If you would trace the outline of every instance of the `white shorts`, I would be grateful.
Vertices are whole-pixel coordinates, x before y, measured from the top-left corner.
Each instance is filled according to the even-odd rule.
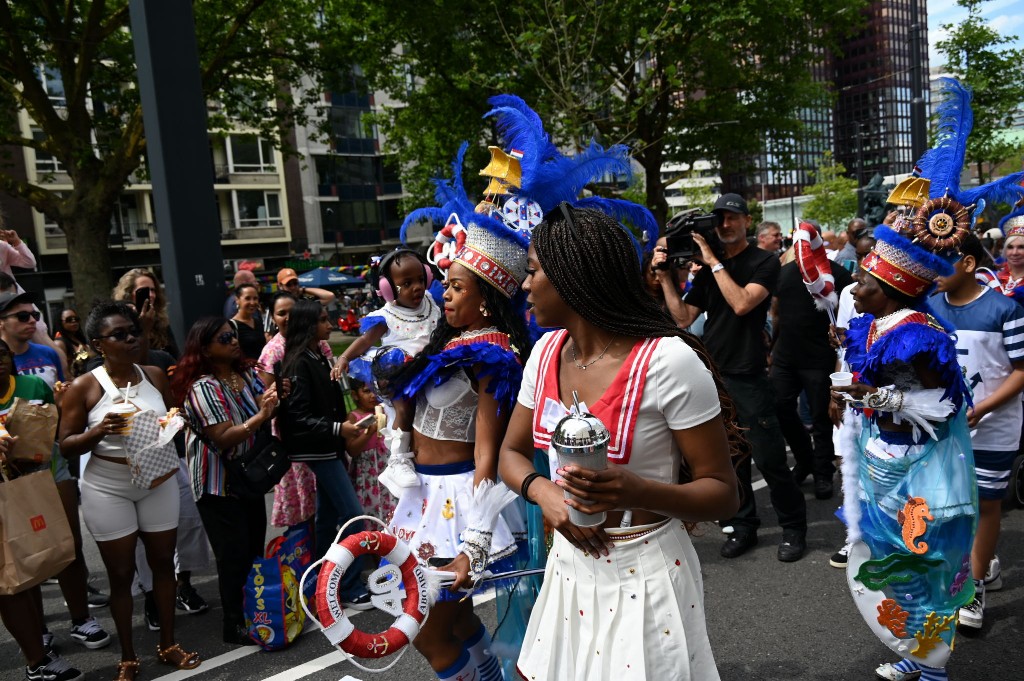
[[[173,476],[155,488],[148,490],[141,490],[131,484],[129,466],[108,461],[92,455],[82,475],[81,500],[83,516],[87,527],[96,541],[110,541],[125,537],[137,531],[148,532],[160,532],[178,527],[179,503],[178,485],[173,482]]]

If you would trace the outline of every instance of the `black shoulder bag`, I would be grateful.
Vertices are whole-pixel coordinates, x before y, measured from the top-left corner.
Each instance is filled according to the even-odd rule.
[[[245,499],[261,498],[273,489],[289,470],[291,464],[281,442],[272,433],[269,420],[256,431],[254,444],[242,454],[231,459],[220,454],[221,461],[225,468],[227,492],[235,496]],[[221,452],[189,418],[185,418],[189,427],[206,446],[216,451]]]

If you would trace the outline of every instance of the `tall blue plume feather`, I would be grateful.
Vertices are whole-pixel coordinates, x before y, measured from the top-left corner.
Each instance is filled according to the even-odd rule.
[[[488,103],[494,108],[509,108],[518,110],[531,121],[531,123],[537,130],[544,130],[543,122],[537,113],[519,96],[512,94],[499,94],[489,98]]]
[[[522,152],[523,156],[520,162],[524,184],[523,190],[529,191],[525,184],[537,171],[545,161],[558,153],[541,124],[538,115],[522,103],[528,113],[514,107],[498,107],[489,111],[484,117],[495,117],[495,124],[498,134],[504,142],[506,149],[515,149]]]
[[[953,197],[958,197],[960,189],[960,178],[965,162],[967,140],[973,125],[973,115],[970,104],[972,95],[970,91],[956,80],[951,78],[941,78],[940,84],[943,100],[936,110],[937,124],[937,138],[936,145],[922,156],[918,164],[922,176],[930,180],[930,198],[941,198],[948,190]],[[966,206],[969,202],[958,199]]]
[[[980,199],[990,204],[1003,203],[1013,205],[1024,196],[1024,188],[1020,184],[1024,179],[1024,172],[1017,172],[978,187],[966,189],[960,192],[958,199],[965,206],[977,203]]]
[[[645,238],[642,244],[637,243],[641,257],[643,251],[651,252],[658,237],[659,227],[652,213],[646,207],[627,200],[612,199],[596,196],[582,198],[576,203],[576,207],[583,208],[595,208],[613,217],[621,223],[628,223],[641,231]]]
[[[580,193],[586,185],[599,179],[609,173],[626,176],[628,181],[632,181],[632,172],[630,164],[628,147],[621,145],[615,145],[607,149],[592,141],[589,148],[572,157],[563,157],[555,161],[544,164],[531,184],[530,197],[540,205],[545,214],[564,200],[574,204],[578,201]]]
[[[463,141],[452,163],[452,179],[439,178],[434,180],[435,186],[435,200],[442,210],[461,213],[467,209],[472,209],[473,204],[466,192],[463,179],[464,158],[469,145],[469,141]]]
[[[406,239],[408,230],[412,225],[425,220],[435,224],[443,224],[450,213],[442,208],[432,207],[427,207],[414,210],[407,215],[400,229],[400,239],[403,244],[407,243]]]

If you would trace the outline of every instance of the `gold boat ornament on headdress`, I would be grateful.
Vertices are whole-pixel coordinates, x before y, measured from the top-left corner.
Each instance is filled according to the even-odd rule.
[[[887,203],[898,205],[904,205],[919,208],[928,200],[930,189],[930,180],[916,175],[912,175],[898,183],[891,192],[887,199]]]
[[[512,191],[508,183],[504,180],[493,176],[484,191],[484,196],[489,197],[507,195],[511,194]]]
[[[504,180],[507,185],[516,189],[521,188],[522,174],[520,159],[523,155],[514,151],[510,154],[496,146],[487,147],[492,156],[486,167],[478,173],[482,176]]]

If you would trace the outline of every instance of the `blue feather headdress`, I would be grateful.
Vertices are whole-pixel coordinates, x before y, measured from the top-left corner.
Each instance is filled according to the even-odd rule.
[[[658,233],[658,224],[647,208],[626,200],[595,196],[580,198],[586,186],[610,175],[624,177],[631,183],[633,177],[628,146],[614,145],[606,149],[593,140],[587,148],[572,156],[563,155],[552,142],[539,117],[522,99],[514,95],[498,95],[487,100],[494,108],[484,116],[495,118],[497,130],[506,148],[522,153],[521,165],[522,173],[521,186],[515,194],[536,206],[541,216],[555,209],[559,203],[566,202],[575,207],[595,208],[613,217],[622,224],[632,226],[643,235],[643,247],[631,236],[638,249],[638,254],[642,255],[642,248],[652,250]]]
[[[953,78],[941,78],[940,83],[941,102],[936,110],[937,124],[937,140],[935,146],[924,154],[918,162],[921,177],[929,181],[929,199],[917,208],[912,219],[901,224],[917,243],[934,252],[943,253],[948,259],[957,257],[960,245],[972,227],[977,213],[971,210],[986,203],[1015,203],[1024,196],[1024,187],[1019,185],[1024,179],[1024,172],[1015,173],[980,186],[961,189],[960,178],[965,164],[967,143],[973,124],[973,113],[971,107],[971,91]]]
[[[531,229],[562,201],[577,207],[598,209],[639,231],[648,250],[653,248],[659,227],[648,208],[625,200],[595,196],[580,197],[586,186],[610,175],[632,177],[628,148],[619,144],[606,149],[595,142],[575,156],[563,155],[552,142],[539,116],[519,96],[504,94],[488,99],[493,108],[484,117],[493,118],[502,146],[492,151],[492,163],[497,172],[480,172],[493,178],[486,200],[477,204],[467,194],[463,178],[464,159],[468,144],[463,142],[452,164],[452,179],[434,179],[436,206],[418,209],[407,216],[400,232],[404,243],[410,226],[425,220],[446,226],[437,234],[428,259],[444,270],[457,258],[510,297],[525,275],[525,257]],[[640,256],[644,248],[626,228]],[[503,203],[497,206],[495,188],[500,188]]]

